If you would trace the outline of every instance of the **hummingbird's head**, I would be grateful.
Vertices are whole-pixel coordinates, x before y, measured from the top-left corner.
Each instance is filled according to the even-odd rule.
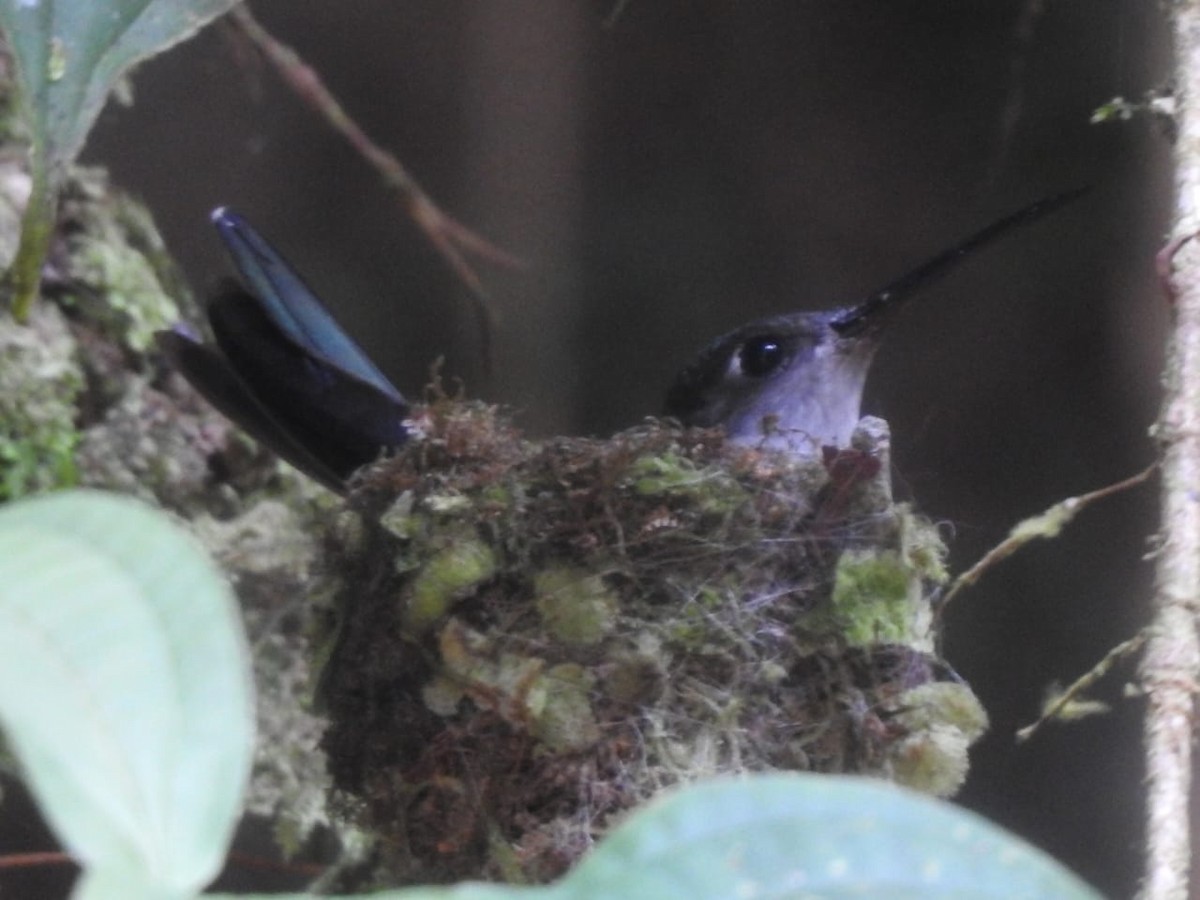
[[[678,375],[667,396],[665,412],[686,425],[704,427],[723,426],[731,442],[784,450],[807,456],[819,454],[821,446],[846,446],[860,417],[860,404],[867,373],[876,348],[878,329],[870,326],[865,318],[852,318],[858,307],[850,310],[796,313],[757,320],[717,339]]]
[[[911,295],[948,273],[981,248],[1020,227],[1038,220],[1084,194],[1086,188],[1069,191],[1033,203],[991,224],[850,307],[822,312],[800,312],[757,320],[717,339],[678,375],[667,396],[664,413],[692,427],[724,427],[731,442],[783,450],[802,456],[816,456],[824,446],[846,447],[860,418],[861,397],[869,368],[885,326]]]

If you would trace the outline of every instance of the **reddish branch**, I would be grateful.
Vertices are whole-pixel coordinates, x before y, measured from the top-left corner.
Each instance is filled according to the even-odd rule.
[[[232,20],[274,66],[287,84],[353,146],[360,155],[381,174],[387,187],[397,192],[406,211],[440,252],[472,294],[480,320],[485,359],[490,359],[490,340],[495,324],[495,318],[482,283],[466,257],[473,254],[495,264],[519,268],[520,262],[442,211],[430,198],[397,158],[374,142],[346,111],[339,101],[325,85],[317,71],[303,61],[297,52],[271,35],[253,16],[247,5],[243,3],[230,11]]]

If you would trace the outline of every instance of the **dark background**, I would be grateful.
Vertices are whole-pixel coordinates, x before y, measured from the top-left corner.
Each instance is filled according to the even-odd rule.
[[[368,167],[263,67],[229,28],[212,28],[137,72],[133,108],[108,108],[84,155],[148,202],[193,285],[200,289],[227,270],[205,216],[218,203],[234,204],[274,240],[401,387],[415,396],[438,354],[474,395],[511,404],[530,433],[608,433],[656,412],[673,373],[708,339],[758,315],[851,302],[1004,212],[1066,187],[1096,185],[1083,201],[991,249],[918,301],[896,325],[868,384],[867,409],[891,420],[898,486],[952,534],[954,567],[968,566],[1023,516],[1128,475],[1150,462],[1166,311],[1152,272],[1168,211],[1170,143],[1152,121],[1090,126],[1091,111],[1118,94],[1136,99],[1167,80],[1166,32],[1156,5],[1132,0],[1021,0],[633,1],[611,29],[603,26],[607,4],[541,0],[314,3],[258,0],[256,14],[316,67],[364,128],[396,153],[444,208],[527,262],[522,272],[482,268],[500,315],[495,375],[486,376],[468,296]],[[1139,702],[1118,700],[1127,665],[1103,692],[1119,703],[1113,715],[1049,729],[1018,747],[1012,732],[1035,717],[1048,684],[1074,678],[1145,621],[1152,571],[1143,558],[1154,527],[1155,488],[1143,488],[1087,511],[1060,540],[1028,548],[959,600],[947,617],[946,654],[984,700],[994,721],[959,800],[1047,849],[1108,894],[1129,896],[1136,887],[1141,833]]]

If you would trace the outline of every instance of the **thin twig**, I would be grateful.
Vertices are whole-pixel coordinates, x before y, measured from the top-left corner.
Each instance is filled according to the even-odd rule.
[[[496,317],[486,290],[465,254],[472,254],[495,264],[512,268],[522,267],[520,262],[441,210],[395,156],[375,143],[348,113],[311,66],[305,63],[296,51],[273,36],[255,18],[246,4],[242,3],[230,11],[232,20],[274,66],[287,84],[353,146],[360,155],[382,175],[385,185],[398,193],[406,211],[443,256],[472,295],[481,332],[485,365],[490,370],[492,335],[496,328]]]
[[[310,878],[318,877],[326,872],[327,867],[319,864],[305,863],[292,860],[288,861],[274,860],[259,856],[235,851],[231,851],[227,858],[227,864],[245,870],[277,872],[299,875]]]
[[[1102,659],[1065,689],[1056,695],[1045,707],[1037,720],[1031,724],[1018,730],[1016,736],[1019,743],[1027,740],[1043,725],[1050,720],[1072,718],[1071,710],[1079,704],[1081,695],[1089,689],[1108,673],[1116,663],[1141,649],[1149,636],[1143,631],[1108,651]]]
[[[1123,480],[1088,493],[1062,500],[1040,514],[1022,521],[1012,528],[1008,537],[995,546],[966,571],[959,575],[938,601],[938,614],[963,590],[975,584],[991,568],[1014,553],[1032,540],[1053,538],[1081,511],[1096,501],[1142,484],[1154,473],[1158,466],[1154,464],[1143,471]]]
[[[69,855],[62,851],[37,851],[33,852],[6,854],[0,856],[0,869],[37,868],[53,865],[77,865],[76,861]]]

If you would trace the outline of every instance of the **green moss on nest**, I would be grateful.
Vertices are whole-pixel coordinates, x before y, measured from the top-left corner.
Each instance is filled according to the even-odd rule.
[[[890,748],[891,773],[896,781],[919,790],[943,796],[954,793],[962,785],[967,773],[967,749],[987,728],[987,716],[978,700],[965,684],[943,682],[923,684],[908,691],[901,698],[901,709],[895,721],[905,729],[904,737]]]
[[[635,492],[644,496],[669,498],[692,504],[701,512],[712,515],[731,514],[745,501],[745,490],[731,475],[718,467],[699,467],[694,460],[672,451],[666,453],[639,457],[629,466],[627,476]]]
[[[555,567],[536,573],[533,582],[536,606],[548,633],[558,640],[570,644],[587,645],[596,643],[611,633],[615,625],[617,599],[604,583],[603,576],[583,569]]]
[[[902,642],[912,637],[914,611],[909,594],[913,570],[906,566],[894,550],[848,550],[840,555],[836,569],[832,597],[832,609],[840,624],[840,633],[847,643],[858,646],[869,646],[873,644]]]
[[[599,741],[600,735],[593,713],[590,699],[595,679],[590,670],[576,663],[564,663],[552,667],[540,675],[531,689],[527,706],[532,715],[530,732],[550,751],[583,750]]]
[[[421,565],[404,593],[402,622],[406,631],[413,634],[423,633],[448,614],[454,602],[461,599],[477,586],[493,577],[497,570],[497,561],[491,548],[481,541],[471,538],[451,540],[449,545],[433,553]]]

